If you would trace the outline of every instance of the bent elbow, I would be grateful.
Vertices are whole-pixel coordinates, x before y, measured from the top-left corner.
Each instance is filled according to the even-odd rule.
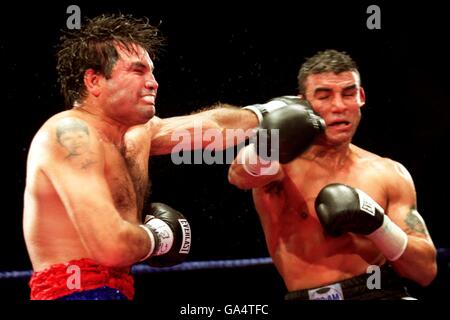
[[[121,232],[115,232],[114,234],[110,234],[109,238],[103,240],[96,246],[90,250],[91,254],[96,261],[102,265],[109,267],[126,267],[130,265],[136,261],[130,261],[130,249],[126,242],[122,239]]]
[[[252,187],[246,180],[247,179],[243,179],[235,175],[236,174],[229,173],[228,178],[229,183],[240,189],[244,190],[248,190],[253,188]]]
[[[422,278],[418,281],[419,285],[420,285],[423,287],[425,287],[431,284],[434,279],[436,278],[437,274],[437,266],[433,266],[429,272]]]
[[[419,285],[425,287],[431,284],[434,279],[436,278],[438,270],[436,258],[437,253],[435,249],[429,254],[431,255],[430,260],[430,264],[429,262],[428,267],[424,273],[422,278],[418,281]]]
[[[94,259],[100,264],[109,267],[120,267],[129,266],[124,259],[125,255],[123,253],[124,250],[121,249],[121,246],[116,243],[116,246],[112,241],[111,244],[100,249],[96,251],[93,255]]]
[[[228,172],[228,179],[229,183],[235,186],[240,189],[247,189],[244,182],[245,182],[245,179],[241,179],[243,178],[236,172],[236,167],[237,165],[233,163],[230,168]]]
[[[434,261],[429,267],[429,268],[419,283],[421,286],[425,287],[431,284],[434,279],[436,278],[438,270],[436,261]]]

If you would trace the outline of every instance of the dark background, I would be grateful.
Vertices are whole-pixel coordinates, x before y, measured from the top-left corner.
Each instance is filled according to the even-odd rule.
[[[0,271],[31,269],[21,230],[26,155],[33,135],[48,117],[63,110],[63,101],[56,82],[55,49],[61,29],[66,29],[67,7],[71,4],[79,4],[82,16],[92,17],[102,13],[128,13],[149,18],[152,23],[159,24],[163,35],[167,37],[167,45],[155,62],[155,74],[160,86],[157,101],[157,116],[164,117],[186,114],[219,101],[240,105],[263,102],[275,96],[296,94],[298,69],[305,58],[321,50],[332,48],[348,52],[358,63],[367,97],[360,128],[353,142],[360,147],[403,163],[414,178],[418,195],[418,208],[425,220],[437,247],[450,247],[448,232],[448,167],[447,140],[449,125],[449,58],[445,44],[448,40],[445,10],[435,3],[413,4],[409,2],[394,5],[375,1],[356,4],[349,2],[286,3],[266,4],[238,1],[203,4],[196,2],[175,3],[115,1],[103,2],[64,1],[32,4],[11,3],[3,7],[0,25],[0,46],[2,86],[3,146],[3,229],[1,233],[2,253],[0,260]],[[173,165],[169,156],[153,157],[150,162],[153,185],[153,201],[164,202],[184,213],[191,223],[193,234],[193,244],[189,260],[236,259],[268,256],[261,227],[252,204],[251,193],[239,190],[227,183],[228,165]],[[264,294],[271,290],[268,296],[279,297],[284,293],[284,286],[275,270],[269,266],[225,273],[210,272],[173,275],[180,285],[194,285],[196,277],[202,277],[214,287],[209,289],[216,295],[225,295],[239,286],[241,294]],[[437,281],[426,291],[416,288],[418,295],[437,296],[447,279],[448,262],[442,261]],[[381,30],[369,30],[366,26],[366,9],[372,3],[381,7]],[[16,293],[18,299],[27,299],[26,283],[9,281],[8,286],[20,288]],[[161,274],[155,283],[167,281],[169,276]],[[144,283],[138,279],[138,288]]]

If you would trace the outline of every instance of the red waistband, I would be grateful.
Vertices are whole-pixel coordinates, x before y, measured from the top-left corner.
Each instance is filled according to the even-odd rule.
[[[78,260],[73,260],[66,263],[54,264],[42,271],[33,273],[29,283],[31,290],[31,300],[51,300],[77,292],[107,286],[121,291],[128,299],[132,300],[134,296],[134,281],[127,268],[114,268],[103,266],[90,259],[83,258]]]

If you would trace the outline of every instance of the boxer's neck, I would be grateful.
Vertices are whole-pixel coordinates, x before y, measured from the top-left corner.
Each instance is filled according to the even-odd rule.
[[[307,153],[305,158],[313,159],[317,162],[322,163],[327,167],[332,167],[336,168],[344,166],[351,157],[352,153],[351,144],[349,143],[335,146],[314,145],[309,149]]]
[[[81,105],[74,108],[74,110],[79,111],[87,121],[97,129],[102,138],[107,141],[112,143],[118,147],[121,147],[123,143],[123,139],[124,135],[128,128],[128,127],[118,122],[104,114],[101,109],[91,108],[85,105]]]

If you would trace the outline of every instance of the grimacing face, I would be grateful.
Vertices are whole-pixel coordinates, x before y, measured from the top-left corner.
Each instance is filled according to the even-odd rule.
[[[360,80],[358,74],[352,71],[348,71],[337,74],[330,72],[309,75],[305,83],[306,90],[305,94],[307,99],[311,104],[315,112],[319,114],[325,121],[327,127],[325,131],[325,135],[327,143],[334,145],[349,143],[354,135],[359,124],[361,116],[360,108],[365,104],[365,94],[363,89],[360,85]]]
[[[104,79],[101,91],[101,104],[107,107],[107,111],[111,117],[118,121],[123,122],[129,125],[143,124],[153,117],[155,113],[155,102],[158,88],[158,84],[153,73],[154,69],[153,62],[146,51],[142,48],[138,46],[134,46],[135,51],[129,51],[122,47],[118,46],[117,49],[119,53],[120,57],[113,68],[110,79]]]

